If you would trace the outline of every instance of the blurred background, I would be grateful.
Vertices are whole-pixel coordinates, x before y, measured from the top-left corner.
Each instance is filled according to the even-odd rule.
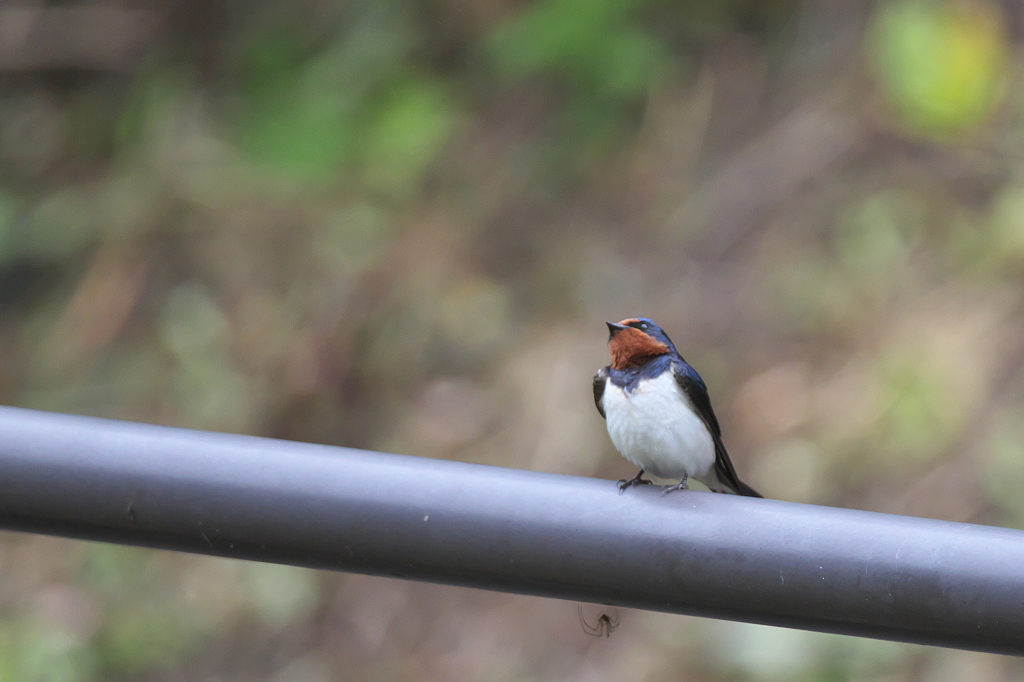
[[[607,361],[605,321],[643,315],[657,320],[706,379],[742,479],[774,498],[1024,528],[1024,4],[978,0],[534,0],[260,0],[0,3],[0,393],[5,404],[615,479],[635,473],[613,450],[591,397],[590,376]],[[0,680],[275,680],[628,680],[1024,681],[1024,664],[1008,658],[624,610],[611,638],[588,637],[573,603],[3,533],[0,537]],[[603,611],[587,605],[582,613],[594,625]]]

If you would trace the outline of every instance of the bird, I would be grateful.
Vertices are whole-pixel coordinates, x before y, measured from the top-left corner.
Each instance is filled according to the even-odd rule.
[[[664,330],[648,318],[629,318],[616,323],[608,322],[611,364],[598,370],[593,379],[593,390],[596,407],[605,420],[609,435],[618,452],[641,469],[635,477],[618,481],[620,494],[631,486],[652,484],[643,474],[671,480],[681,479],[679,483],[663,487],[663,494],[688,488],[688,480],[693,477],[715,492],[754,497],[763,497],[739,479],[722,440],[720,427],[712,407],[706,384],[696,370],[686,362]]]

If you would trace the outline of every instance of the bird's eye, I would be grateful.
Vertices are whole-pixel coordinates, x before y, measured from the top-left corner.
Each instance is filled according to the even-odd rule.
[[[640,326],[641,329],[646,329],[650,326],[646,323],[641,323]]]

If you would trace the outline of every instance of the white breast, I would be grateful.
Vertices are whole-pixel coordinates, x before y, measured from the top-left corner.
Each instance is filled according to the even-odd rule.
[[[630,461],[653,476],[670,479],[681,479],[684,474],[699,477],[707,473],[714,463],[715,457],[714,443],[706,427],[694,411],[688,397],[679,387],[671,370],[654,379],[641,381],[638,387],[630,393],[608,382],[602,398],[610,437],[617,450]]]

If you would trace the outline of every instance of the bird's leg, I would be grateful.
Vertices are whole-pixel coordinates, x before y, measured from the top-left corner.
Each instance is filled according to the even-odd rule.
[[[689,490],[687,483],[689,476],[685,473],[680,483],[673,485],[666,486],[663,488],[662,495],[675,491],[680,490]]]
[[[621,494],[629,487],[636,485],[651,485],[653,481],[647,480],[642,478],[645,472],[642,468],[632,479],[622,479],[618,482],[619,492]]]

